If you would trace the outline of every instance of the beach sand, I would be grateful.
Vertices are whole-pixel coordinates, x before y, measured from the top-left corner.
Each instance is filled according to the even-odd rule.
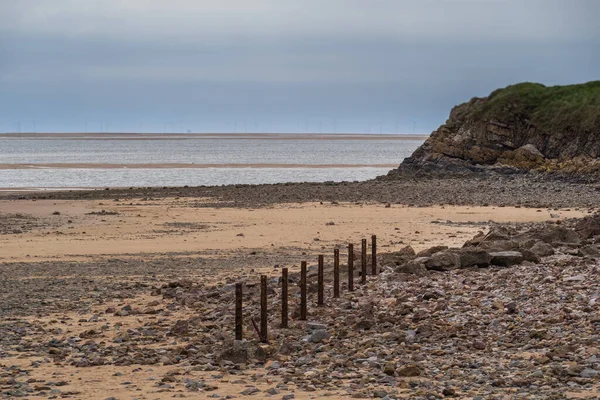
[[[0,259],[3,276],[12,282],[3,299],[3,311],[10,302],[23,306],[4,315],[7,326],[26,324],[38,327],[20,340],[36,345],[58,338],[86,337],[90,329],[98,329],[99,323],[88,322],[93,315],[100,316],[100,324],[112,327],[101,331],[95,340],[112,344],[113,337],[132,329],[157,324],[157,315],[139,314],[122,317],[103,311],[128,305],[142,310],[154,301],[160,308],[169,309],[169,300],[149,295],[147,285],[160,285],[178,279],[190,279],[207,284],[228,281],[233,272],[278,274],[280,270],[272,265],[288,266],[296,273],[301,259],[314,263],[318,254],[326,254],[328,262],[334,247],[354,243],[357,249],[361,239],[377,234],[380,253],[394,251],[410,244],[416,251],[436,245],[460,246],[479,231],[486,231],[490,222],[537,222],[583,216],[588,210],[558,210],[506,207],[435,206],[415,208],[377,203],[290,203],[258,208],[211,207],[215,199],[165,197],[160,199],[94,200],[0,200],[3,218]],[[243,390],[254,387],[262,391],[253,397],[263,398],[266,390],[278,384],[282,391],[273,398],[293,393],[296,399],[323,398],[343,399],[348,397],[339,391],[305,391],[268,373],[263,367],[233,371],[204,371],[189,365],[106,365],[81,368],[30,351],[25,353],[6,347],[0,350],[0,365],[21,367],[37,393],[57,389],[67,398],[90,399],[116,398],[159,399],[176,397],[209,398],[213,394],[239,396]],[[164,314],[161,319],[167,323],[194,317],[195,310],[185,307]],[[200,381],[214,389],[191,392],[185,389],[185,379]],[[147,344],[144,348],[169,349],[186,344],[174,338],[167,343]],[[45,293],[40,298],[56,299],[42,304],[34,298],[41,289]],[[410,398],[411,390],[399,388],[398,393]],[[6,371],[0,385],[7,385]],[[48,280],[55,281],[54,286],[45,284]],[[45,384],[61,382],[61,386]]]

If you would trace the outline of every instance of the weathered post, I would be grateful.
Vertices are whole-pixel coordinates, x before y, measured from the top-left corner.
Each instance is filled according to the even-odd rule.
[[[300,320],[307,320],[307,266],[306,261],[301,261],[301,268],[300,291],[301,295],[300,304]]]
[[[366,239],[362,239],[361,244],[361,283],[366,283],[367,267],[367,241]]]
[[[268,323],[267,319],[268,315],[267,306],[267,276],[262,274],[261,279],[261,322],[260,330],[261,342],[266,343],[268,340]]]
[[[333,287],[333,297],[335,298],[339,298],[340,294],[340,290],[339,269],[339,249],[337,248],[335,249],[334,250],[334,266]]]
[[[322,306],[324,303],[324,256],[319,254],[318,259],[318,306]]]
[[[372,275],[377,275],[377,240],[376,235],[372,235],[372,262]]]
[[[243,340],[243,303],[242,294],[243,296],[242,287],[242,283],[236,283],[235,294],[235,340]]]
[[[282,268],[282,290],[281,294],[282,314],[282,319],[281,328],[288,328],[288,268]]]
[[[354,263],[353,244],[349,244],[348,247],[348,290],[353,292],[354,288],[354,276],[353,278]]]

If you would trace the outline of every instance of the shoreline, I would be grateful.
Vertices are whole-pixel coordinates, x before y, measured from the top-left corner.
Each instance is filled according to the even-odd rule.
[[[234,140],[246,139],[249,140],[368,140],[424,140],[428,138],[429,134],[369,134],[347,133],[334,134],[280,133],[170,133],[100,133],[96,132],[88,133],[81,132],[77,133],[0,133],[0,138],[9,139],[57,139],[80,140],[182,140],[205,139]]]
[[[237,169],[246,168],[259,169],[274,168],[278,169],[293,168],[316,168],[320,169],[339,168],[395,168],[398,164],[291,164],[245,163],[204,164],[182,163],[134,163],[136,164],[120,163],[116,164],[110,163],[21,163],[17,164],[7,163],[0,163],[0,170],[31,169],[173,169],[177,168],[182,169],[206,169],[210,168],[231,169]]]

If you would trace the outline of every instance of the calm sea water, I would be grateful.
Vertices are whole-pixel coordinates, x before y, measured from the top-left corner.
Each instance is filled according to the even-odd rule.
[[[367,180],[386,173],[390,169],[375,166],[378,164],[398,164],[421,144],[421,140],[321,140],[231,139],[144,140],[68,139],[32,139],[0,138],[0,164],[158,164],[162,163],[229,164],[324,164],[332,165],[347,164],[374,165],[355,168],[165,168],[120,168],[116,169],[96,168],[49,168],[40,166],[35,168],[0,170],[0,188],[46,188],[124,186],[220,185],[224,184],[338,181]]]

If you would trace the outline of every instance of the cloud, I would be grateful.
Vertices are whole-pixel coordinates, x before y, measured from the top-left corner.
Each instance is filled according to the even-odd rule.
[[[557,39],[564,40],[596,37],[600,31],[595,19],[600,9],[600,4],[593,0],[419,0],[252,0],[126,0],[1,0],[3,12],[0,16],[0,26],[3,31],[35,33],[76,37],[84,36],[147,41],[166,38],[188,42],[218,43],[257,38],[275,41],[281,38],[317,37],[392,37],[399,40],[422,39],[504,39],[537,40]]]
[[[231,120],[239,115],[297,121],[307,115],[330,115],[342,119],[394,119],[407,113],[431,129],[444,120],[450,107],[475,95],[484,95],[499,86],[526,80],[557,84],[596,79],[599,60],[600,26],[595,20],[600,13],[600,1],[589,0],[210,0],[0,0],[0,120],[41,116],[54,120],[56,126],[78,114],[124,122],[133,117],[138,121],[157,116],[190,120],[202,112],[203,119]]]

